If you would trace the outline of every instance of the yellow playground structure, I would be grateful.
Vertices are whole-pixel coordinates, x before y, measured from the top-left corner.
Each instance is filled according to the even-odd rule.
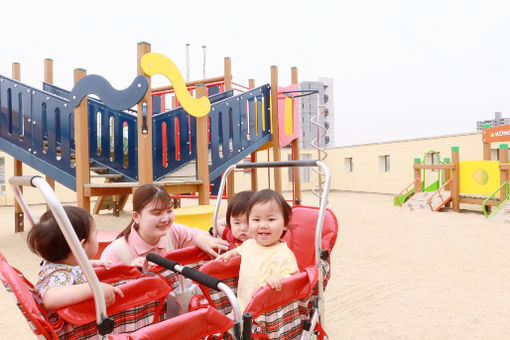
[[[483,160],[460,161],[459,148],[455,146],[451,148],[451,158],[445,158],[442,162],[437,156],[435,164],[425,164],[425,156],[422,162],[418,157],[413,160],[414,180],[395,197],[395,204],[412,210],[421,209],[437,211],[444,207],[451,207],[454,211],[460,212],[460,203],[481,205],[483,213],[487,217],[506,212],[509,192],[509,151],[508,144],[499,144],[497,156],[497,160],[491,160],[491,143],[510,141],[510,125],[494,127],[485,126],[482,133],[483,151]],[[438,172],[438,180],[430,184],[425,182],[425,170],[434,170]]]

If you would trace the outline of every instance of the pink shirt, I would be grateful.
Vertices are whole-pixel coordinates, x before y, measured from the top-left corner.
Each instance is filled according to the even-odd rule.
[[[157,244],[153,245],[148,244],[141,238],[136,230],[132,227],[127,242],[128,248],[132,259],[145,255],[151,252],[161,255],[166,251],[167,243],[166,238],[161,237]],[[201,229],[195,228],[191,228],[187,226],[176,223],[173,223],[169,229],[169,234],[172,240],[174,248],[178,249],[195,245],[195,238],[201,231]],[[114,245],[111,244],[106,247],[101,255],[101,260],[109,261],[113,263],[121,262],[121,259]]]

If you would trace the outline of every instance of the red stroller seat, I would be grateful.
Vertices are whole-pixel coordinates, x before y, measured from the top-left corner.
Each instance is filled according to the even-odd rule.
[[[226,316],[212,307],[208,306],[209,307],[177,316],[173,318],[143,328],[133,333],[127,334],[108,335],[108,339],[115,340],[140,340],[145,339],[156,340],[179,339],[200,339],[205,338],[209,335],[221,334],[225,333],[232,328],[234,322]]]
[[[329,277],[329,255],[336,241],[338,230],[337,220],[332,210],[326,209],[324,219],[321,240],[322,253],[319,265],[316,265],[315,248],[310,241],[315,239],[315,228],[319,214],[319,208],[302,206],[292,207],[292,218],[290,222],[290,227],[283,238],[295,255],[301,272],[283,280],[281,292],[277,292],[267,286],[261,287],[252,298],[245,311],[251,313],[253,318],[253,337],[260,337],[272,339],[291,339],[298,338],[304,331],[308,331],[306,324],[312,322],[310,331],[317,330],[320,334],[325,335],[319,322],[313,325],[312,316],[317,307],[313,305],[313,300],[317,298],[319,287],[318,283],[319,269],[323,270],[325,283]],[[225,263],[217,261],[210,261],[199,270],[223,280],[233,291],[237,290],[238,277],[241,257],[236,257]],[[230,312],[228,303],[225,296],[220,292],[215,292],[201,286],[205,298],[213,306],[225,313]],[[192,302],[192,309],[199,308],[205,304],[197,297]]]
[[[47,312],[43,306],[37,303],[32,294],[33,285],[17,270],[9,265],[4,256],[0,252],[0,277],[8,292],[12,293],[13,298],[26,318],[34,334],[43,336],[47,339],[74,338],[86,339],[96,337],[97,333],[96,315],[93,298],[92,299],[58,310],[57,313],[60,317],[55,323],[51,323]],[[98,276],[109,276],[109,281],[113,282],[116,277],[127,282],[117,286],[124,292],[124,298],[118,298],[115,304],[107,308],[108,313],[115,322],[114,332],[133,331],[152,323],[162,320],[165,300],[171,289],[164,281],[157,277],[146,277],[132,280],[132,278],[140,276],[140,272],[135,268],[137,273],[126,268],[112,266],[110,274],[103,273]],[[116,274],[121,271],[126,271],[120,275]]]

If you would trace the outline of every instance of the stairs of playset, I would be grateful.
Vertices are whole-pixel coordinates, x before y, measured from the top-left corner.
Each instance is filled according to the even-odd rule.
[[[410,210],[424,210],[431,211],[430,207],[428,203],[429,200],[433,193],[434,192],[418,192],[413,195],[408,201],[404,203],[402,207],[405,209]]]
[[[450,191],[442,189],[432,192],[419,192],[414,194],[402,207],[409,210],[418,210],[433,211],[437,211],[444,206],[451,200],[452,196]]]

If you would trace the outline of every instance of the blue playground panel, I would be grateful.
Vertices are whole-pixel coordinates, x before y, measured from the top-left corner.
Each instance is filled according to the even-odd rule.
[[[74,146],[74,113],[69,104],[69,92],[51,84],[43,83],[43,90],[36,89],[6,77],[0,76],[0,148],[26,164],[56,180],[71,189],[76,190],[75,169],[71,162]],[[211,95],[210,130],[210,142],[209,147],[211,154],[210,179],[213,183],[232,164],[236,163],[265,144],[271,139],[269,106],[270,100],[270,86],[267,84],[234,97],[232,90]],[[137,113],[131,110],[121,111],[112,110],[97,100],[89,98],[87,103],[89,114],[89,143],[90,157],[96,166],[108,167],[113,172],[123,174],[125,181],[138,181],[137,146]],[[196,120],[180,107],[173,110],[153,115],[153,168],[154,180],[158,180],[188,163],[196,158]],[[163,126],[167,129],[167,166],[163,165]],[[176,156],[177,152],[174,134],[176,121],[179,125],[179,148],[180,160]],[[210,87],[210,93],[219,92],[219,87]],[[264,129],[261,122],[256,125],[255,121],[262,122],[263,115],[266,123]]]

